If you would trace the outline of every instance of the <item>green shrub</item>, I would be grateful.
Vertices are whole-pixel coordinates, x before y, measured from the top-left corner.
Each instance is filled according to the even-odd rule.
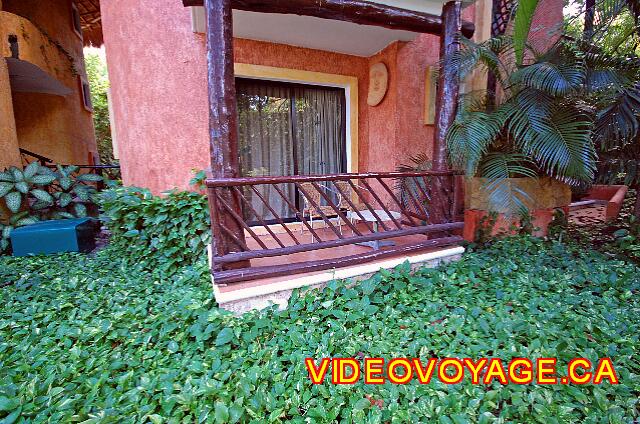
[[[88,208],[95,208],[96,188],[92,183],[103,182],[103,177],[90,173],[78,174],[79,168],[75,166],[64,166],[58,165],[54,168],[42,166],[37,162],[32,162],[23,169],[16,167],[11,167],[0,173],[0,202],[9,210],[9,215],[0,225],[1,234],[0,239],[0,254],[8,252],[10,248],[9,240],[10,234],[13,228],[26,225],[45,220],[58,219],[67,219],[87,216]]]
[[[465,254],[462,260],[434,269],[424,269],[410,275],[407,266],[383,272],[352,287],[332,282],[326,289],[295,293],[286,311],[268,310],[236,317],[215,307],[205,265],[163,279],[124,260],[128,252],[114,245],[92,257],[78,254],[49,257],[0,259],[0,284],[11,282],[0,294],[0,420],[36,423],[259,423],[270,422],[317,423],[631,423],[640,418],[640,269],[591,251],[523,236],[499,241],[481,251]],[[430,384],[382,385],[311,385],[303,362],[305,357],[362,357],[497,357],[507,361],[514,357],[557,357],[560,371],[572,357],[612,357],[621,384],[583,385],[472,385],[468,378],[458,385],[445,385],[434,379]]]
[[[90,49],[85,52],[85,62],[87,75],[91,90],[91,100],[93,108],[93,119],[98,150],[101,163],[118,163],[114,156],[108,105],[108,97],[109,81],[106,61],[100,53],[94,49]]]
[[[206,259],[206,247],[210,240],[210,224],[207,199],[204,195],[186,191],[174,191],[166,193],[164,197],[153,196],[149,190],[135,187],[116,187],[105,191],[100,196],[100,205],[103,211],[103,218],[113,235],[112,243],[126,250],[128,257],[135,261],[143,261],[147,267],[167,273],[173,273],[181,267],[191,265]]]

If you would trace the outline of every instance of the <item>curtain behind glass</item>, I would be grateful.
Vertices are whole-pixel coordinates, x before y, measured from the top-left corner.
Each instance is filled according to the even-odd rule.
[[[295,132],[298,170],[300,174],[308,175],[317,174],[331,174],[346,172],[345,145],[346,147],[345,132],[344,94],[341,90],[317,88],[298,87],[293,90],[295,102]]]
[[[238,109],[240,170],[242,176],[273,176],[326,174],[346,172],[345,148],[346,144],[344,90],[311,87],[257,80],[236,79]],[[295,214],[275,190],[268,186],[258,186],[258,190],[282,218],[294,218]],[[262,201],[249,187],[244,193],[256,211],[269,221],[274,218]],[[291,203],[297,203],[294,185],[289,185],[283,189]],[[252,222],[256,219],[245,207],[245,217]]]
[[[292,139],[290,88],[265,83],[258,80],[244,80],[238,79],[236,83],[238,110],[240,171],[242,176],[281,176],[294,174],[293,137]],[[278,193],[270,186],[256,186],[261,194],[281,217],[288,218],[293,216],[286,203]],[[266,219],[274,218],[262,201],[251,189],[246,188],[244,194],[251,202],[254,209]],[[293,187],[287,187],[283,192],[295,203],[295,192]],[[251,221],[255,219],[245,207],[245,217]]]

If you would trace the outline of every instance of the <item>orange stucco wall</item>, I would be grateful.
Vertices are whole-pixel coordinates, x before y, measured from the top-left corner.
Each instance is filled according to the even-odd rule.
[[[13,92],[11,97],[15,126],[19,147],[44,155],[60,163],[85,164],[89,162],[89,158],[97,153],[92,117],[91,113],[85,109],[82,100],[79,76],[86,80],[82,40],[73,30],[70,0],[50,0],[43,2],[36,0],[3,0],[0,15],[0,37],[3,41],[0,48],[0,54],[4,57],[12,56],[6,41],[9,35],[16,35],[20,53],[19,59],[32,63],[71,89],[72,93],[64,97],[45,94]]]
[[[8,69],[6,62],[3,58],[0,58],[0,153],[0,170],[20,164],[19,146],[16,131]]]
[[[125,184],[145,186],[157,193],[172,188],[186,188],[193,169],[205,169],[209,165],[207,88],[206,83],[206,49],[204,35],[192,33],[190,11],[174,0],[122,0],[102,3],[102,18],[112,91],[114,117],[121,165]],[[367,58],[265,42],[241,39],[234,40],[234,62],[343,75],[357,78],[359,95],[358,132],[358,167],[360,171],[391,171],[418,153],[432,154],[433,126],[423,124],[426,66],[438,64],[439,36],[423,35],[410,42],[395,42],[374,56]],[[385,62],[389,70],[389,90],[381,104],[373,108],[366,104],[369,66],[379,61]],[[464,10],[464,19],[475,20],[475,7],[471,6]],[[543,0],[547,8],[551,2],[562,13],[562,0]]]

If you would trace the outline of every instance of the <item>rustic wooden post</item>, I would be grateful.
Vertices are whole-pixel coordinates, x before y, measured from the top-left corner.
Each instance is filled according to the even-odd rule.
[[[459,93],[459,73],[453,62],[453,57],[460,50],[461,10],[461,1],[450,1],[443,6],[442,17],[442,28],[440,40],[440,66],[436,102],[435,133],[434,141],[433,168],[440,171],[448,169],[448,157],[446,141],[446,135],[455,117]],[[438,179],[440,185],[434,188],[433,209],[434,222],[445,222],[450,216],[450,208],[453,201],[453,192],[454,184],[453,177]]]
[[[234,75],[233,46],[232,12],[230,0],[205,0],[204,4],[207,23],[206,29],[208,77],[211,170],[212,178],[239,178],[239,173],[236,99]],[[242,216],[240,199],[228,188],[209,189],[209,199],[212,234],[212,249],[214,254],[221,255],[242,251],[236,240],[244,244],[244,230],[232,215],[223,211],[218,197],[233,208],[239,216]],[[248,260],[244,262],[223,265],[225,269],[249,266]],[[214,270],[222,270],[223,266],[214,262],[213,266]]]
[[[455,117],[459,93],[459,72],[453,65],[453,56],[460,50],[461,12],[461,1],[450,1],[443,6],[442,19],[442,31],[440,41],[440,66],[436,102],[436,110],[435,133],[433,162],[435,170],[444,170],[448,168],[448,163],[446,141],[446,135]]]

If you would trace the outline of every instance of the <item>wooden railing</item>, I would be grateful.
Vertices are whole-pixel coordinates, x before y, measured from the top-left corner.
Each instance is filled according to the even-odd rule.
[[[213,238],[213,262],[212,271],[217,285],[265,277],[323,270],[345,266],[460,242],[462,238],[452,233],[461,230],[461,202],[458,177],[452,172],[409,172],[208,179],[207,183],[211,210]],[[368,244],[369,249],[352,250],[344,255],[326,254],[327,250],[357,244]],[[382,241],[393,238],[400,241],[403,237],[412,241],[381,248]],[[279,259],[275,265],[264,259],[286,256],[286,260]],[[326,250],[310,260],[307,252]]]

